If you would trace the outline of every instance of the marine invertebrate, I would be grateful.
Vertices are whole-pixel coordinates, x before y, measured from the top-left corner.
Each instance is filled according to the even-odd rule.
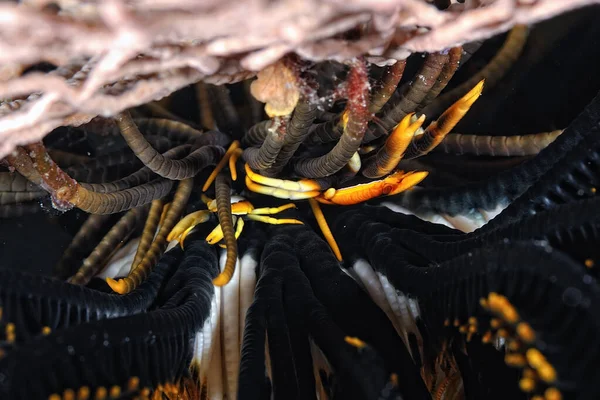
[[[453,160],[431,150],[461,117],[485,120],[494,89],[487,79],[484,96],[474,104],[482,86],[444,113],[443,93],[456,93],[452,79],[476,75],[460,62],[462,51],[459,46],[381,68],[364,52],[348,63],[307,62],[311,57],[285,56],[283,83],[290,83],[294,108],[285,102],[269,108],[270,121],[257,113],[256,101],[246,97],[251,84],[218,88],[202,84],[155,104],[132,109],[114,119],[94,120],[79,134],[56,132],[43,143],[19,148],[7,161],[37,186],[7,170],[4,179],[8,193],[48,191],[56,205],[74,204],[95,212],[116,212],[100,217],[91,214],[58,270],[61,279],[49,279],[11,269],[0,269],[0,393],[7,398],[139,397],[139,398],[594,398],[598,390],[592,377],[598,358],[594,347],[584,352],[581,345],[597,335],[597,199],[595,198],[598,97],[586,106],[580,117],[565,111],[564,132],[537,154],[507,160],[456,157],[456,169],[435,162]],[[419,196],[429,200],[416,203],[457,221],[501,201],[509,207],[491,222],[471,234],[387,210],[376,203],[408,204]],[[215,177],[214,203],[207,208],[218,212],[219,225],[200,224],[180,238],[184,249],[165,250],[181,215],[206,217],[206,194],[211,196]],[[257,224],[247,217],[236,219],[237,206],[271,208],[282,212],[282,220],[300,221],[296,226]],[[85,287],[60,282],[76,273],[84,258],[111,265]],[[500,54],[517,61],[519,51],[532,52],[524,45],[525,27],[514,28]],[[254,185],[267,183],[266,192],[311,199],[292,207],[253,192]],[[338,241],[326,243],[314,229],[310,208]],[[358,47],[369,26],[346,30],[340,38]],[[80,209],[59,216],[73,233],[84,213]],[[139,188],[152,186],[152,181],[166,185],[164,191],[147,196]],[[479,182],[464,184],[469,165],[476,165]],[[78,200],[77,193],[93,192],[93,209]],[[124,244],[111,263],[106,250],[116,251],[125,237],[142,237]],[[481,46],[484,54],[500,47],[499,41]],[[236,240],[235,227],[247,218],[243,234]],[[222,252],[213,243],[222,236],[228,249]],[[0,204],[1,213],[14,212],[14,204]],[[475,55],[470,60],[484,63],[493,56]],[[495,89],[502,92],[509,64]],[[499,125],[497,132],[528,132]],[[239,193],[253,203],[235,203]],[[242,155],[248,163],[241,169],[236,161]],[[537,133],[556,128],[547,126],[534,127]],[[425,189],[404,191],[418,182]],[[198,102],[178,98],[198,94]],[[434,120],[424,131],[419,128],[427,119]],[[25,373],[34,364],[37,375]],[[99,226],[92,240],[90,227]],[[394,194],[386,199],[376,199],[381,194]],[[111,287],[125,294],[109,294]]]

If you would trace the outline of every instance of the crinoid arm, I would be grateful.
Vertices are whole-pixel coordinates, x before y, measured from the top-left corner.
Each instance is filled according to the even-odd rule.
[[[416,132],[422,125],[425,120],[424,114],[415,121],[411,123],[414,113],[410,113],[405,116],[388,137],[384,145],[367,163],[367,165],[362,172],[363,176],[370,178],[379,178],[389,174],[393,171],[401,160],[408,147],[414,138]]]
[[[241,144],[237,141],[233,141],[226,152],[222,159],[218,162],[215,168],[206,181],[202,189],[203,192],[207,191],[216,178],[219,173],[228,163],[231,158],[235,156],[234,160],[237,160],[241,154],[238,150]],[[231,174],[233,180],[235,181],[237,178],[237,172],[234,173],[235,169],[233,167]]]
[[[217,286],[224,286],[230,281],[235,271],[235,266],[237,262],[238,252],[237,244],[234,227],[235,223],[231,208],[231,182],[228,177],[221,171],[217,176],[215,183],[215,191],[217,207],[217,213],[219,220],[219,227],[221,228],[226,247],[227,254],[225,266],[223,270],[212,282]]]
[[[484,85],[484,80],[482,80],[467,93],[450,107],[435,121],[428,126],[423,134],[412,142],[406,153],[406,159],[412,159],[426,154],[433,150],[450,132],[466,114],[482,93]]]

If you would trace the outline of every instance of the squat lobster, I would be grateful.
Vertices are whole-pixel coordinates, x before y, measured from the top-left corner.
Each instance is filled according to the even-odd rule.
[[[428,172],[424,171],[413,171],[409,172],[399,171],[379,180],[340,189],[330,188],[324,190],[316,180],[307,180],[293,181],[277,179],[266,177],[252,171],[246,163],[246,187],[250,190],[262,194],[284,199],[298,200],[303,199],[314,199],[320,203],[334,205],[355,205],[379,197],[397,194],[411,188],[419,183],[427,176]]]
[[[246,163],[246,187],[251,191],[275,197],[295,200],[308,199],[318,224],[325,238],[338,260],[342,262],[342,255],[320,208],[319,203],[334,205],[349,205],[358,204],[378,197],[392,195],[405,191],[418,184],[427,176],[428,172],[409,172],[399,171],[379,180],[340,189],[330,188],[324,191],[316,180],[307,180],[293,181],[270,178],[254,173]]]
[[[240,196],[231,196],[232,215],[236,217],[236,229],[235,238],[239,238],[244,226],[244,221],[243,217],[253,220],[275,225],[284,224],[304,224],[296,219],[279,219],[267,216],[279,213],[287,209],[296,208],[296,204],[290,203],[277,207],[254,208],[252,203]],[[207,205],[208,210],[200,210],[189,214],[178,222],[169,235],[167,241],[177,240],[183,248],[183,243],[186,237],[196,225],[206,222],[212,213],[216,213],[217,209],[216,200],[204,196],[203,198]],[[223,233],[220,225],[217,225],[213,231],[206,238],[207,242],[212,245],[216,244],[223,239]]]
[[[244,227],[244,217],[253,220],[275,225],[284,224],[304,224],[296,219],[279,219],[268,216],[293,208],[296,208],[296,204],[290,203],[277,207],[254,208],[252,203],[240,196],[231,196],[231,212],[234,224],[236,228],[235,233],[235,239],[239,238]],[[217,212],[217,200],[202,196],[207,206],[207,210],[200,210],[189,214],[178,222],[168,235],[167,241],[177,240],[182,247],[186,237],[197,225],[205,222],[209,219],[211,214]],[[219,243],[224,237],[223,229],[219,223],[206,238],[207,242],[212,245]],[[220,287],[229,281],[218,279],[214,282]],[[220,247],[226,247],[221,244]]]

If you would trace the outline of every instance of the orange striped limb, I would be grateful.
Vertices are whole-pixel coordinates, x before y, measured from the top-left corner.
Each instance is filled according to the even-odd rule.
[[[471,107],[480,96],[483,90],[485,80],[481,80],[477,85],[450,107],[433,123],[426,129],[425,134],[429,130],[435,131],[440,133],[444,131],[444,136],[464,117]]]
[[[172,204],[171,201],[163,206],[161,214],[159,221],[159,226],[162,226],[165,220],[167,214]]]
[[[379,178],[391,173],[401,160],[406,150],[413,139],[417,131],[422,125],[425,120],[425,115],[423,115],[411,123],[414,113],[410,113],[405,116],[388,137],[384,145],[370,161],[364,170],[363,175],[368,178]]]
[[[445,111],[442,114],[438,119],[430,124],[425,130],[423,134],[413,141],[407,152],[407,160],[424,155],[428,153],[441,143],[446,136],[466,114],[481,94],[484,86],[484,80],[481,80],[477,85]]]
[[[155,235],[157,227],[164,222],[164,217],[166,213],[162,211],[166,207],[162,199],[159,199],[152,201],[151,205],[142,233],[137,250],[132,263],[132,269],[135,269],[139,263],[143,260],[143,258],[150,247]]]
[[[325,204],[346,205],[352,205],[361,203],[378,197],[394,195],[410,189],[422,181],[429,173],[425,171],[415,171],[409,172],[399,171],[383,179],[363,184],[353,186],[341,189],[330,188],[315,200]]]
[[[235,171],[235,161],[240,157],[238,156],[242,154],[236,150],[241,150],[239,141],[235,140],[231,144],[223,157],[219,162],[213,171],[207,179],[202,189],[203,193],[209,188],[216,178],[219,172],[230,162],[231,175],[233,180],[237,180],[237,172],[232,172]],[[234,158],[233,168],[231,168],[231,164],[230,160],[236,153],[240,153]]]
[[[110,286],[112,290],[120,294],[128,293],[138,287],[147,277],[167,246],[167,237],[174,227],[179,219],[184,208],[187,203],[193,187],[193,179],[189,178],[179,182],[178,186],[169,209],[166,213],[164,220],[159,229],[153,242],[142,260],[135,269],[131,270],[127,277],[117,280],[110,278],[106,278],[106,282]]]

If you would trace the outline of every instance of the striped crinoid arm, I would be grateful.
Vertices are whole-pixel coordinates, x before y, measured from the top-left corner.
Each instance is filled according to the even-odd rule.
[[[174,195],[173,200],[167,211],[154,240],[145,254],[143,258],[136,268],[130,271],[129,275],[123,279],[115,280],[111,278],[107,278],[107,282],[114,291],[121,294],[129,293],[140,285],[150,274],[154,266],[165,250],[167,243],[167,237],[173,228],[183,212],[191,194],[193,186],[193,179],[185,179],[179,183]]]
[[[449,59],[449,54],[440,52],[428,54],[412,82],[405,87],[399,101],[394,104],[382,115],[378,125],[369,130],[365,137],[365,141],[369,142],[387,133],[396,125],[408,114],[415,111],[424,100],[429,92],[438,81],[438,79]]]
[[[438,97],[438,96],[448,84],[458,69],[461,62],[461,59],[463,52],[462,46],[452,47],[448,52],[448,60],[444,65],[435,83],[427,93],[422,101],[416,111],[419,111],[425,107]]]
[[[50,156],[60,165],[66,167],[79,165],[88,163],[91,159],[90,157],[70,152],[65,150],[55,149],[50,149],[49,152]]]
[[[173,186],[174,181],[162,178],[158,178],[146,183],[132,188],[110,193],[97,193],[86,190],[81,185],[77,185],[76,192],[74,196],[69,200],[72,204],[85,211],[96,214],[111,214],[124,211],[150,203],[154,200],[162,198],[169,194]]]
[[[388,137],[384,145],[379,149],[375,155],[368,159],[362,172],[363,176],[370,178],[380,178],[392,172],[401,160],[406,150],[413,139],[415,133],[421,126],[425,119],[424,115],[415,121],[411,123],[411,118],[415,113],[411,113],[404,117],[403,119]]]
[[[363,59],[354,59],[348,77],[348,103],[343,118],[343,124],[344,128],[342,136],[339,141],[330,152],[320,157],[300,159],[294,163],[294,170],[298,175],[308,178],[321,178],[335,174],[347,164],[358,150],[364,136],[370,116],[368,108],[369,85],[366,65]]]
[[[563,130],[555,130],[555,131],[521,135],[500,136],[480,135],[454,133],[447,135],[438,147],[446,153],[484,155],[499,156],[518,156],[535,155],[552,143],[556,138],[562,134]]]
[[[34,184],[21,174],[12,172],[0,172],[0,192],[35,192],[41,190],[38,186]]]
[[[43,182],[42,177],[34,165],[34,163],[29,156],[26,150],[22,147],[17,147],[13,152],[5,158],[6,162],[13,168],[23,176],[30,182],[36,185],[42,186]]]
[[[77,195],[78,183],[73,179],[56,164],[51,158],[47,152],[45,147],[40,141],[26,146],[25,149],[29,153],[19,155],[23,162],[25,158],[30,158],[32,165],[40,179],[40,186],[51,193],[54,207],[60,210],[68,210],[77,204],[71,200]],[[30,175],[25,175],[31,180]]]
[[[176,123],[180,123],[189,127],[193,129],[199,129],[199,126],[193,122],[180,117],[168,109],[168,105],[160,104],[160,102],[150,102],[139,107],[136,111],[141,113],[141,114],[150,116],[150,117]],[[207,128],[211,129],[210,126],[206,125]]]
[[[136,187],[112,193],[96,193],[88,190],[81,186],[57,165],[51,158],[42,143],[38,142],[30,145],[13,153],[8,160],[9,164],[13,166],[31,181],[38,184],[51,194],[54,207],[59,210],[65,211],[75,206],[84,211],[95,214],[108,214],[120,212],[144,205],[156,199],[166,196],[172,188],[173,181],[161,178],[149,182]]]
[[[211,129],[215,129],[215,122],[212,110],[211,109],[209,96],[207,86],[204,82],[200,81],[194,85],[196,100],[198,104],[198,109],[200,116],[200,121],[202,125],[206,128]]]
[[[258,146],[262,144],[267,136],[268,132],[274,121],[269,119],[261,121],[253,125],[246,133],[243,137],[241,141],[242,145],[246,147],[254,146]]]
[[[155,173],[165,178],[175,180],[181,180],[193,177],[208,165],[214,165],[224,155],[224,149],[219,146],[203,146],[195,150],[184,158],[180,160],[174,160],[167,158],[162,155],[155,149],[151,145],[141,133],[128,113],[121,113],[116,119],[123,137],[136,156],[151,170]]]
[[[8,192],[4,192],[0,191],[0,205],[15,204],[34,200],[39,199],[47,195],[46,191],[40,190],[36,191],[24,191]]]
[[[311,134],[309,129],[317,114],[318,109],[316,105],[312,104],[307,99],[301,99],[295,109],[291,118],[284,141],[283,147],[280,151],[275,162],[272,167],[272,169],[266,172],[271,174],[275,174],[279,172],[284,168],[303,142]]]
[[[408,148],[406,152],[406,159],[412,159],[426,154],[433,150],[437,145],[443,141],[445,137],[456,125],[464,116],[481,94],[484,86],[484,81],[482,80],[466,94],[443,113],[437,120],[432,122],[425,130],[423,134],[414,140]]]
[[[277,116],[273,118],[273,122],[267,131],[267,134],[260,148],[251,147],[244,150],[243,157],[252,169],[260,171],[270,168],[276,160],[279,153],[283,147],[288,128],[289,116],[278,117]]]
[[[10,204],[0,205],[0,219],[9,218],[15,218],[20,217],[24,215],[33,214],[41,211],[39,201],[29,201],[31,202],[19,203],[14,203]]]
[[[87,284],[102,268],[105,262],[115,250],[119,248],[122,243],[125,242],[143,217],[147,213],[148,205],[134,208],[125,213],[103,238],[89,256],[84,260],[82,265],[76,273],[69,280],[70,283],[81,285]]]
[[[242,128],[239,114],[231,98],[229,89],[224,85],[216,85],[208,84],[206,87],[210,101],[209,103],[214,121],[221,131],[227,133],[237,140],[241,138]]]
[[[176,120],[160,118],[134,118],[133,122],[143,134],[146,137],[155,136],[167,138],[171,142],[194,144],[195,146],[208,145],[214,145],[223,146],[227,144],[228,138],[226,134],[212,130],[205,132],[198,130],[188,124]]]
[[[466,81],[455,88],[443,94],[436,99],[422,110],[424,114],[432,116],[438,115],[465,94],[482,79],[486,79],[486,86],[489,88],[493,87],[498,81],[504,77],[522,53],[528,38],[529,32],[529,28],[525,25],[516,25],[509,33],[502,47],[484,68],[472,76]]]
[[[342,116],[337,115],[330,120],[313,125],[309,129],[308,137],[305,142],[306,144],[315,145],[334,142],[340,139],[343,133],[343,129]]]
[[[156,177],[156,174],[147,167],[144,167],[129,175],[115,181],[103,183],[88,183],[78,182],[82,187],[90,191],[98,193],[111,193],[127,189],[144,184]],[[191,146],[189,145],[180,145],[169,150],[162,154],[164,157],[173,158],[177,158],[189,153]]]
[[[167,141],[171,143],[181,144],[185,143],[199,145],[226,145],[228,140],[227,135],[223,133],[215,131],[211,131],[203,132],[184,122],[178,120],[152,117],[153,118],[139,118],[135,117],[133,122],[139,130],[150,142],[153,146],[157,147],[156,139],[152,140],[149,138],[159,138]],[[121,132],[117,123],[113,119],[109,119],[102,124],[89,123],[81,128],[87,133],[93,133],[102,136],[120,136]]]
[[[217,177],[215,183],[215,192],[217,207],[217,213],[219,221],[226,247],[226,262],[223,271],[212,282],[217,286],[224,286],[230,281],[235,271],[235,267],[237,260],[238,252],[231,207],[231,183],[228,176],[222,172]]]
[[[376,115],[389,100],[395,91],[403,75],[406,65],[406,60],[399,60],[393,65],[387,68],[387,69],[384,73],[383,79],[381,85],[373,94],[371,98],[371,102],[369,105],[369,112]]]
[[[155,236],[156,230],[159,225],[159,223],[164,205],[164,201],[160,199],[152,201],[148,214],[134,259],[132,263],[132,269],[136,268],[138,264],[142,261],[146,253],[149,249]]]
[[[54,267],[53,274],[61,279],[67,279],[74,271],[73,266],[76,262],[78,256],[82,256],[85,250],[90,251],[89,243],[99,240],[103,224],[110,218],[110,215],[92,214],[87,217],[71,241],[69,245],[65,250],[62,257]]]

